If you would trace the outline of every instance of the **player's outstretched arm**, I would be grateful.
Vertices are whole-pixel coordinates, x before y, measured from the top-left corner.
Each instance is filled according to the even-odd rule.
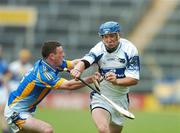
[[[79,89],[85,86],[82,82],[78,80],[73,79],[71,80],[67,80],[62,83],[59,87],[59,89],[68,90],[72,90]],[[83,78],[83,80],[84,80],[89,84],[93,83],[93,81],[95,77],[94,75],[90,76]]]

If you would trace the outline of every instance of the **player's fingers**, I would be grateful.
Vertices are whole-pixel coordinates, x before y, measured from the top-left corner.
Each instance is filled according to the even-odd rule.
[[[104,78],[106,78],[106,80],[111,80],[112,78],[112,76],[108,75]]]
[[[99,72],[95,72],[94,76],[96,81],[97,79],[99,81],[101,77],[100,73]]]
[[[114,74],[110,73],[106,75],[105,79],[108,81],[113,82],[111,83],[115,82],[116,78],[116,74],[112,73]]]
[[[104,75],[107,76],[109,76],[116,75],[116,74],[112,72],[108,72]]]
[[[70,72],[70,73],[73,78],[78,79],[79,78],[81,74],[80,71],[75,70],[77,69],[72,69]]]
[[[111,72],[107,72],[109,73],[106,73],[105,77],[106,79],[110,77],[114,77],[115,79],[116,75],[116,74]]]

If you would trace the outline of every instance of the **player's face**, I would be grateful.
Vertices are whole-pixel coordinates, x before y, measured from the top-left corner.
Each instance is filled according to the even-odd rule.
[[[55,66],[57,66],[58,67],[61,63],[62,65],[62,61],[64,57],[64,52],[62,47],[57,47],[56,49],[56,53],[54,55],[54,62]]]
[[[118,44],[119,43],[118,40],[119,38],[117,33],[114,33],[110,34],[106,34],[102,36],[102,40],[106,46],[107,48],[112,49],[110,48],[115,48]]]

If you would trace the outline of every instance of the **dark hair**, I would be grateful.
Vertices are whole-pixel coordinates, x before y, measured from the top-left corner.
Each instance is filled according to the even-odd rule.
[[[49,55],[51,53],[56,53],[56,48],[62,46],[62,44],[56,41],[47,41],[49,42],[44,42],[44,43],[41,50],[42,57],[46,59]]]

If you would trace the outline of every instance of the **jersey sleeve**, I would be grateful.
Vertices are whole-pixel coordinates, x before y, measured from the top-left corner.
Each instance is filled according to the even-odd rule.
[[[49,72],[45,72],[41,73],[38,73],[39,86],[43,87],[43,88],[58,89],[59,87],[66,79],[62,78],[60,78],[53,73]]]
[[[127,60],[127,66],[125,72],[125,76],[128,77],[134,78],[139,80],[140,76],[139,77],[140,69],[140,61],[137,48],[133,46],[130,48],[129,48],[126,54]]]
[[[73,65],[71,61],[69,60],[67,60],[63,59],[62,63],[59,67],[59,71],[63,71],[65,67],[66,68],[68,69],[72,68]]]
[[[97,63],[102,56],[103,55],[102,50],[99,43],[97,44],[90,50],[88,54],[87,54],[81,59],[86,60],[91,64],[96,63]]]

